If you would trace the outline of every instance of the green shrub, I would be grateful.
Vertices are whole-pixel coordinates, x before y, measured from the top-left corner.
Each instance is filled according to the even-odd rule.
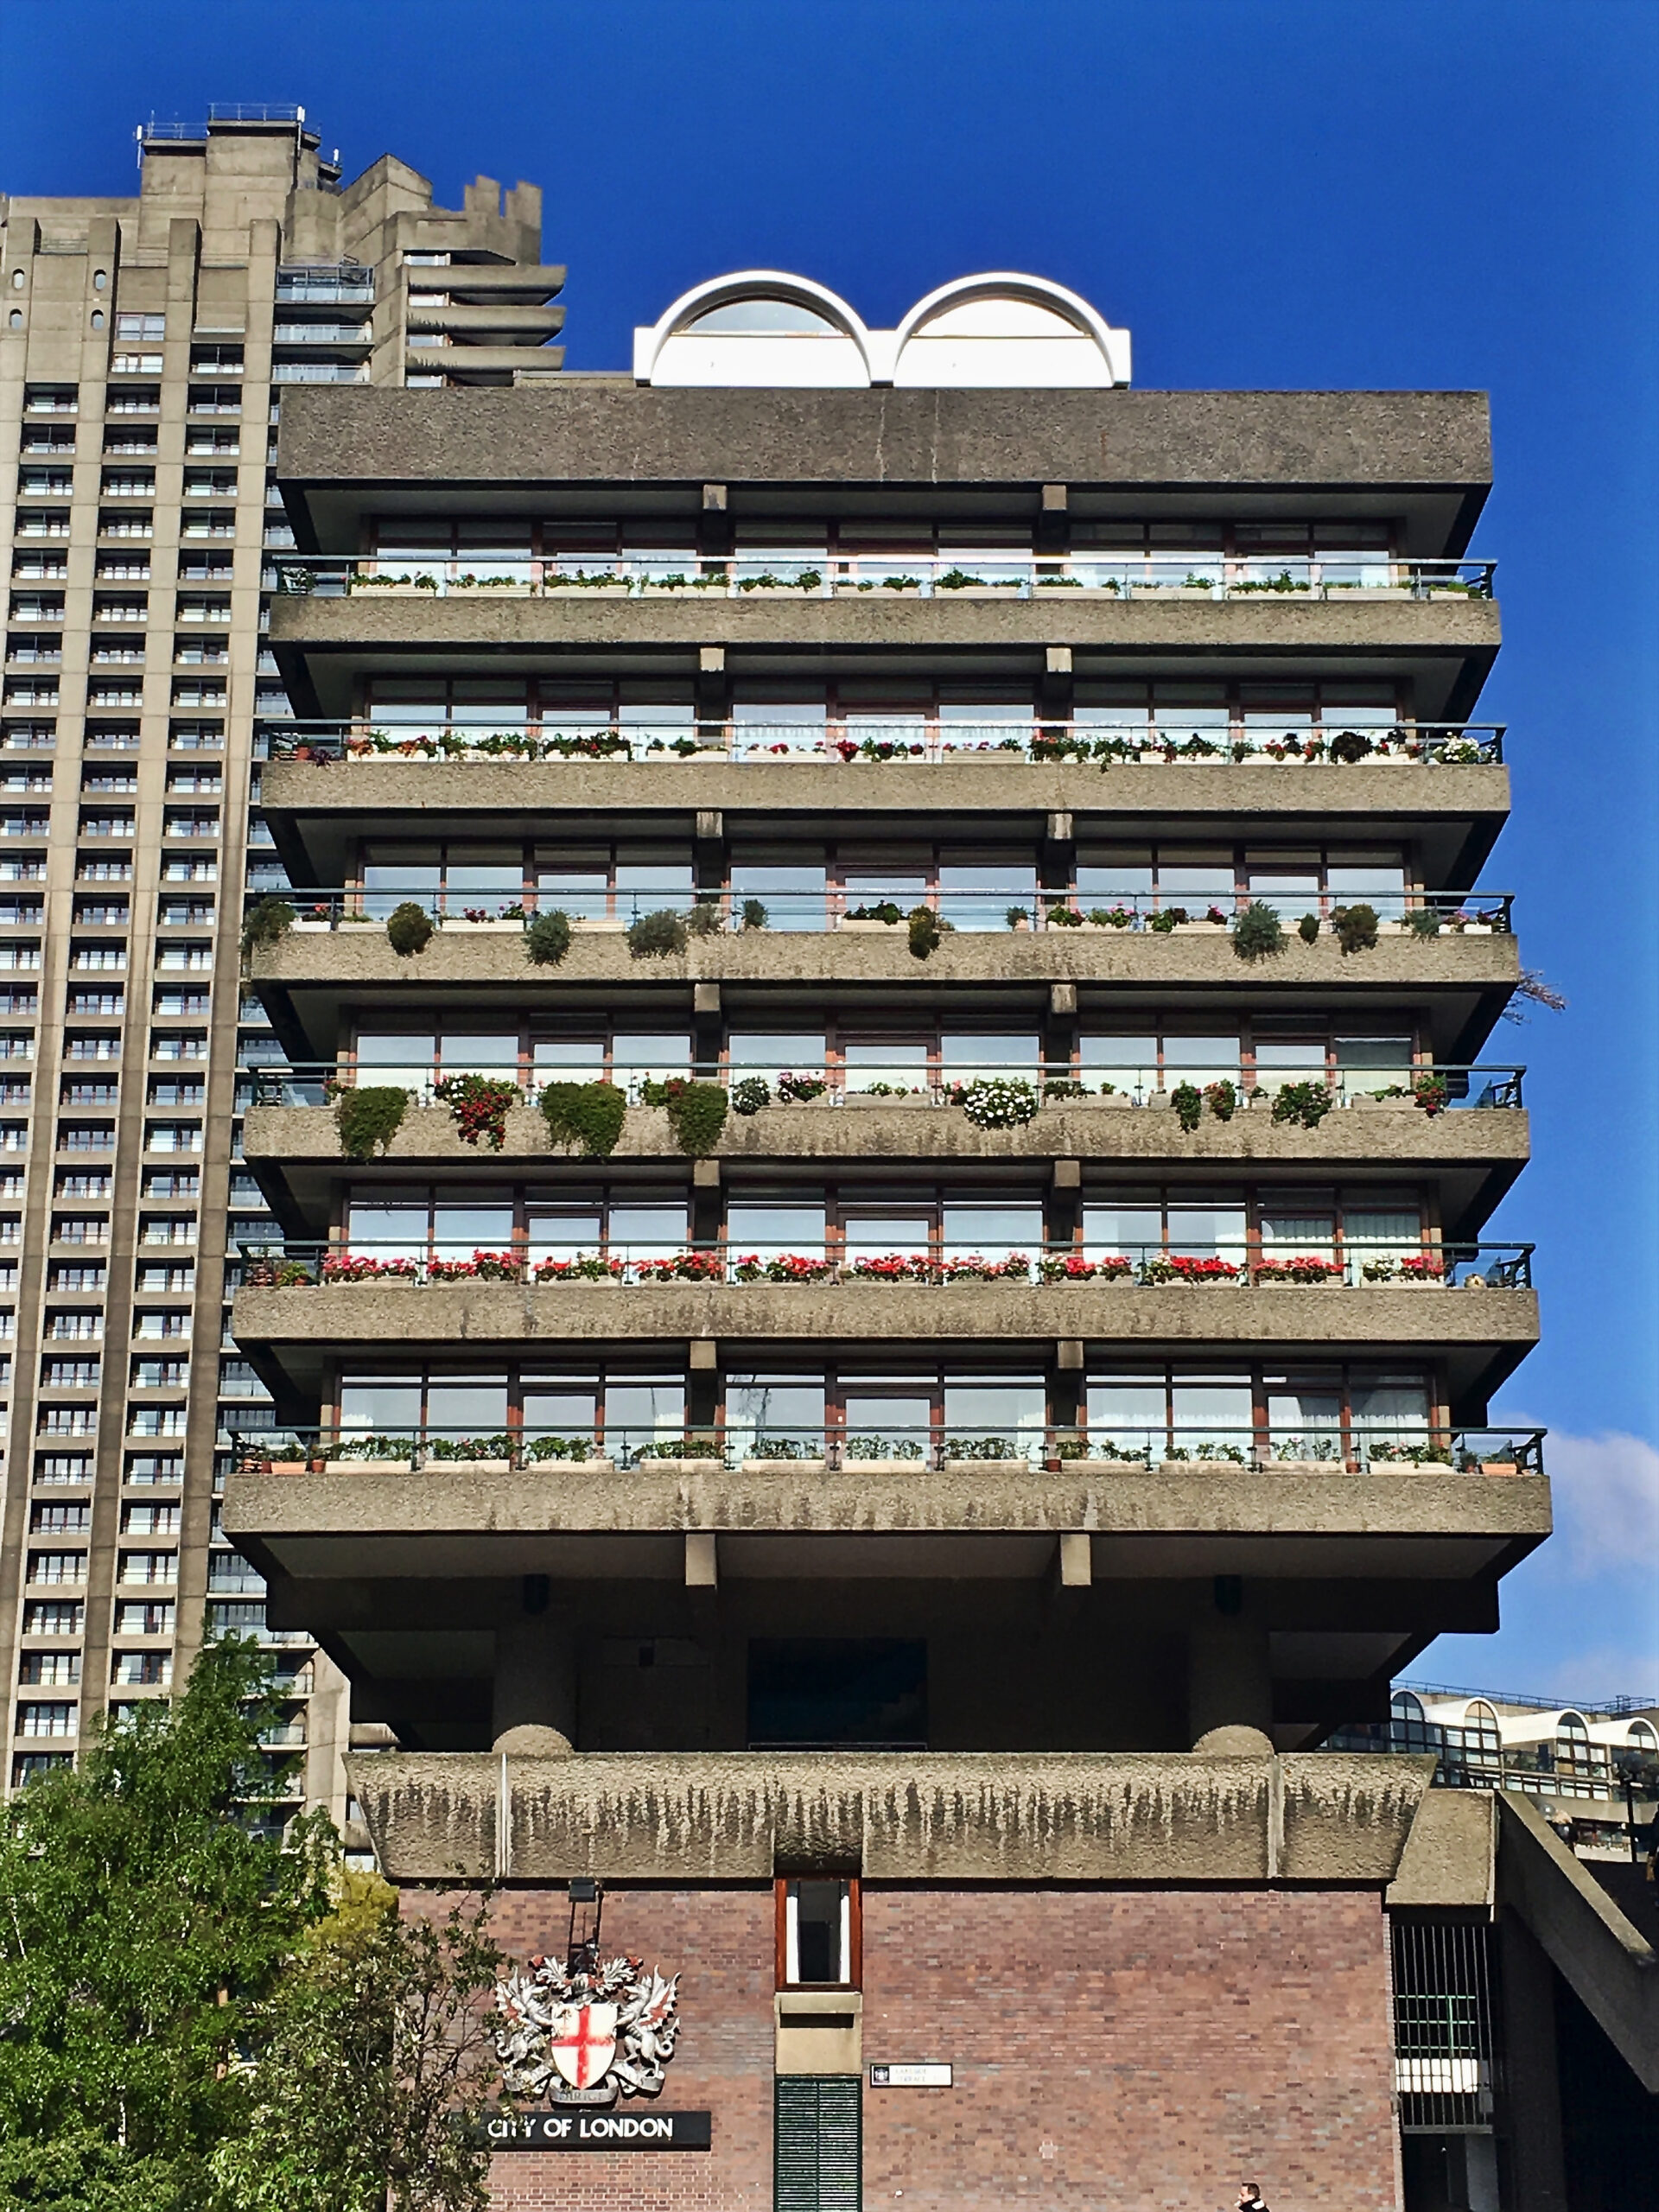
[[[631,955],[637,959],[683,954],[686,950],[688,936],[686,925],[681,916],[671,910],[663,909],[640,915],[627,927],[626,937]]]
[[[1271,1116],[1274,1123],[1294,1122],[1310,1129],[1317,1128],[1334,1104],[1334,1094],[1324,1081],[1313,1080],[1283,1084],[1275,1094]]]
[[[1442,918],[1438,908],[1424,906],[1411,909],[1405,918],[1411,932],[1419,938],[1427,938],[1439,935],[1442,925]]]
[[[256,949],[274,945],[288,932],[296,917],[294,907],[288,901],[272,895],[259,899],[245,913],[241,933],[241,949],[245,957]]]
[[[769,912],[764,903],[758,899],[750,898],[742,900],[740,916],[741,926],[744,931],[764,931],[769,926]]]
[[[1374,746],[1370,737],[1360,732],[1346,730],[1338,733],[1329,741],[1329,758],[1338,763],[1352,765],[1362,761],[1374,751]]]
[[[1224,1123],[1233,1118],[1238,1105],[1238,1089],[1230,1079],[1223,1078],[1206,1086],[1203,1095],[1214,1117]]]
[[[688,933],[700,938],[718,935],[724,925],[721,902],[716,893],[697,897],[685,918]]]
[[[1189,1133],[1196,1130],[1201,1119],[1203,1108],[1203,1093],[1197,1086],[1187,1081],[1179,1084],[1171,1096],[1171,1103],[1183,1129]]]
[[[950,932],[953,925],[942,918],[930,907],[921,904],[910,911],[908,917],[909,949],[913,957],[926,960],[941,943],[944,934]]]
[[[334,1101],[336,1125],[342,1149],[347,1157],[359,1161],[371,1160],[377,1148],[384,1154],[403,1122],[410,1097],[405,1090],[386,1086],[340,1090]]]
[[[534,964],[556,965],[562,963],[570,945],[573,931],[569,916],[563,910],[556,909],[538,914],[530,925],[525,936],[526,952]]]
[[[1375,909],[1368,904],[1361,903],[1354,906],[1333,908],[1331,919],[1344,957],[1374,949],[1378,941],[1379,919]]]
[[[660,1083],[647,1081],[641,1088],[645,1103],[666,1109],[671,1128],[682,1152],[690,1157],[704,1156],[712,1150],[724,1128],[728,1109],[728,1091],[718,1084],[673,1077]]]
[[[423,952],[435,933],[435,925],[429,914],[416,902],[405,901],[393,910],[386,923],[387,938],[393,952],[400,957],[408,957]]]
[[[1277,955],[1283,950],[1286,943],[1285,933],[1278,914],[1269,905],[1257,899],[1246,907],[1234,922],[1231,932],[1232,947],[1238,957],[1251,962]]]
[[[1312,944],[1317,941],[1321,928],[1319,915],[1310,912],[1303,915],[1298,922],[1297,932],[1303,944]]]
[[[539,1103],[553,1143],[578,1146],[586,1156],[599,1158],[610,1156],[622,1130],[626,1107],[626,1093],[617,1085],[602,1080],[582,1084],[551,1082],[540,1092]]]
[[[751,1117],[771,1103],[772,1094],[770,1086],[762,1077],[751,1076],[741,1079],[731,1088],[730,1101],[733,1110],[741,1116]]]
[[[1149,918],[1147,928],[1154,934],[1172,934],[1178,925],[1188,919],[1185,909],[1179,907],[1171,907],[1156,912]]]

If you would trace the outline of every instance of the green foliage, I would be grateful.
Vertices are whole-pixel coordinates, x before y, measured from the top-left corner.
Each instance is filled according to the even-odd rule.
[[[723,927],[723,914],[718,893],[707,893],[697,897],[685,918],[685,925],[690,935],[703,938],[720,934]],[[747,903],[758,906],[758,900]],[[764,918],[765,909],[760,908]],[[759,926],[764,926],[764,918]]]
[[[1371,739],[1362,732],[1345,730],[1338,733],[1330,741],[1328,750],[1330,758],[1335,762],[1351,765],[1358,763],[1369,756],[1375,749]]]
[[[1442,925],[1442,918],[1437,907],[1421,906],[1409,910],[1405,918],[1411,932],[1419,938],[1428,938],[1440,934]]]
[[[404,1090],[386,1086],[340,1090],[334,1101],[335,1119],[342,1150],[349,1159],[362,1160],[372,1159],[377,1148],[384,1154],[404,1121],[410,1095]]]
[[[740,915],[741,927],[745,931],[764,931],[769,926],[769,912],[764,903],[757,898],[747,898],[741,902]]]
[[[609,1157],[622,1131],[626,1107],[626,1093],[618,1086],[602,1080],[584,1084],[552,1082],[541,1091],[539,1103],[553,1143],[577,1146],[588,1157]]]
[[[944,934],[950,932],[953,925],[925,905],[919,905],[911,910],[907,917],[909,949],[913,957],[926,960],[941,943]]]
[[[493,1151],[499,1152],[504,1147],[507,1111],[522,1102],[517,1084],[507,1079],[486,1077],[474,1072],[447,1077],[434,1086],[433,1096],[452,1109],[461,1141],[476,1147],[482,1139]]]
[[[392,951],[400,957],[408,957],[423,952],[435,933],[435,923],[423,907],[413,901],[404,901],[396,907],[387,919],[386,934]]]
[[[1304,914],[1300,919],[1297,925],[1298,935],[1304,944],[1312,944],[1317,941],[1320,928],[1319,917],[1315,913],[1311,912]]]
[[[1374,908],[1368,904],[1361,903],[1350,906],[1335,907],[1330,918],[1344,957],[1375,949],[1378,940],[1379,918]]]
[[[769,1104],[772,1096],[770,1086],[763,1077],[751,1076],[741,1079],[733,1086],[730,1096],[731,1107],[740,1116],[751,1117]]]
[[[1171,1096],[1171,1103],[1184,1131],[1191,1133],[1198,1128],[1203,1112],[1203,1094],[1198,1087],[1187,1081],[1176,1087]]]
[[[321,1815],[296,1822],[286,1848],[257,1830],[248,1815],[272,1797],[271,1775],[257,1742],[282,1710],[268,1694],[266,1663],[251,1643],[213,1643],[204,1649],[184,1689],[170,1701],[148,1702],[118,1727],[99,1726],[78,1769],[51,1772],[26,1786],[0,1815],[0,2200],[83,2212],[194,2212],[208,2201],[205,2184],[213,2146],[245,2124],[248,2089],[233,2060],[307,1929],[326,1913],[332,1834]]]
[[[1234,1118],[1239,1103],[1238,1088],[1230,1079],[1224,1077],[1205,1087],[1203,1096],[1214,1117],[1224,1123]]]
[[[664,908],[639,916],[627,927],[626,937],[631,955],[635,958],[663,957],[684,953],[687,944],[687,928],[679,914]]]
[[[1253,901],[1236,917],[1230,933],[1234,951],[1241,958],[1250,963],[1281,953],[1286,944],[1285,932],[1277,912],[1263,901]]]
[[[537,914],[526,931],[525,942],[528,957],[534,964],[557,965],[562,962],[569,950],[573,933],[569,918],[563,910],[556,909]]]
[[[1186,910],[1179,907],[1169,907],[1153,913],[1147,923],[1147,928],[1154,934],[1172,934],[1179,925],[1188,919]]]
[[[1294,1122],[1310,1129],[1317,1128],[1334,1104],[1334,1093],[1324,1081],[1313,1080],[1281,1084],[1274,1096],[1271,1119],[1276,1123]]]
[[[648,1082],[642,1086],[642,1096],[646,1104],[665,1108],[672,1131],[681,1151],[690,1157],[703,1156],[711,1152],[724,1127],[728,1109],[728,1093],[721,1085],[674,1077],[660,1083]]]
[[[498,2070],[486,1999],[505,1962],[487,1931],[487,1898],[451,1907],[445,1921],[399,1917],[396,1893],[377,1876],[341,1871],[335,1883],[335,1910],[306,1935],[291,1969],[254,2017],[245,2126],[217,2145],[209,2161],[214,2187],[203,2212],[484,2212],[489,2153],[471,2146],[457,2121],[480,2114]]]
[[[296,911],[290,903],[278,897],[268,896],[259,899],[245,913],[241,933],[241,950],[245,957],[257,948],[269,947],[279,942],[287,933],[296,919]]]

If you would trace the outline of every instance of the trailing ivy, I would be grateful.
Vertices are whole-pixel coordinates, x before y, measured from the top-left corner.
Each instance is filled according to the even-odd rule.
[[[688,942],[687,925],[681,916],[669,908],[648,912],[637,918],[627,928],[626,939],[631,955],[636,959],[683,954]]]
[[[604,1158],[612,1154],[623,1127],[626,1107],[626,1093],[617,1085],[602,1080],[584,1084],[550,1082],[541,1091],[539,1103],[553,1143],[578,1146],[586,1157]]]
[[[265,948],[278,943],[287,933],[296,919],[296,911],[290,903],[278,897],[268,896],[259,899],[245,913],[241,933],[241,949],[245,957],[257,948]]]
[[[1375,949],[1378,941],[1379,918],[1373,906],[1362,902],[1351,906],[1336,907],[1332,911],[1331,919],[1344,957]]]
[[[537,914],[525,932],[525,947],[528,957],[534,964],[558,965],[569,951],[573,934],[569,917],[562,910],[556,909]]]
[[[410,1096],[403,1088],[372,1086],[339,1090],[334,1102],[336,1126],[342,1150],[348,1158],[363,1162],[371,1159],[378,1148],[384,1155],[404,1121]]]
[[[1278,955],[1285,949],[1286,940],[1283,926],[1276,912],[1263,901],[1253,901],[1235,920],[1230,935],[1234,951],[1241,958],[1249,963]]]
[[[407,957],[424,952],[435,932],[435,925],[429,914],[415,901],[404,901],[396,907],[387,919],[386,935],[392,951],[400,957]]]
[[[642,1096],[646,1104],[663,1107],[668,1113],[671,1128],[681,1151],[690,1157],[704,1156],[712,1151],[723,1129],[728,1109],[728,1093],[721,1085],[673,1077],[659,1083],[648,1081],[642,1085]]]

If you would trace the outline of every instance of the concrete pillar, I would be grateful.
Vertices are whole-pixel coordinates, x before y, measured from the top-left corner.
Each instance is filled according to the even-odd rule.
[[[525,1613],[518,1591],[513,1592],[514,1612],[496,1627],[492,1726],[494,1750],[529,1754],[569,1754],[575,1747],[576,1731],[576,1669],[574,1625],[569,1615],[555,1612]]]
[[[1504,1910],[1498,1922],[1498,1978],[1501,2020],[1498,2126],[1507,2166],[1506,2212],[1567,2212],[1567,2203],[1556,2045],[1554,1970],[1543,1950],[1512,1910]]]
[[[1271,1680],[1267,1628],[1241,1616],[1217,1616],[1194,1624],[1188,1636],[1188,1736],[1193,1743],[1218,1727],[1244,1727],[1270,1732],[1272,1719]]]

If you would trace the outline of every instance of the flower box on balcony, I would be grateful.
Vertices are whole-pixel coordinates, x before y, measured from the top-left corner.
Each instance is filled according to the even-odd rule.
[[[825,1474],[827,1465],[825,1459],[794,1459],[781,1457],[744,1458],[740,1463],[740,1471],[745,1477],[785,1475],[817,1478]]]
[[[491,934],[523,933],[524,925],[519,918],[474,920],[461,917],[445,916],[442,922],[443,931],[474,934]]]
[[[1002,1459],[944,1459],[941,1464],[941,1471],[946,1476],[976,1478],[989,1473],[1024,1476],[1029,1471],[1029,1462],[1022,1456]]]
[[[1514,1477],[1522,1472],[1519,1465],[1512,1460],[1483,1460],[1480,1464],[1482,1475],[1495,1477]]]
[[[842,918],[839,925],[842,931],[847,933],[888,934],[897,931],[902,926],[899,920],[890,923],[879,920],[863,919],[853,919]]]
[[[1048,1459],[1044,1465],[1050,1473],[1065,1473],[1077,1469],[1086,1470],[1090,1474],[1107,1477],[1125,1476],[1146,1476],[1149,1471],[1147,1462],[1142,1459],[1124,1459],[1110,1456],[1084,1453]]]
[[[844,1107],[855,1109],[931,1108],[933,1103],[931,1093],[909,1091],[884,1095],[848,1091],[842,1093],[842,1103]]]
[[[326,918],[296,918],[288,925],[291,931],[301,933],[328,933],[333,926],[332,919]]]
[[[1456,1471],[1451,1461],[1430,1459],[1395,1461],[1378,1460],[1373,1458],[1370,1468],[1371,1472],[1382,1471],[1392,1474],[1450,1476]]]
[[[925,1471],[925,1463],[921,1458],[886,1458],[868,1459],[845,1457],[841,1463],[841,1471],[843,1474],[857,1476],[912,1477]]]
[[[505,1458],[477,1459],[457,1457],[438,1457],[429,1452],[424,1462],[424,1471],[429,1473],[447,1473],[456,1472],[483,1476],[503,1476],[512,1471],[512,1461]]]
[[[571,931],[575,934],[622,934],[629,925],[621,918],[570,918]]]
[[[563,1456],[538,1457],[531,1450],[523,1455],[521,1471],[556,1476],[565,1479],[573,1475],[610,1477],[616,1473],[615,1462],[609,1457],[596,1455],[580,1459]]]
[[[347,1459],[330,1459],[323,1463],[322,1472],[330,1476],[348,1478],[365,1474],[410,1475],[413,1471],[413,1461],[408,1459],[399,1459],[355,1457]]]
[[[725,1471],[725,1461],[720,1457],[674,1457],[652,1455],[639,1457],[636,1471],[644,1473],[656,1472],[681,1477],[711,1477]]]
[[[1335,1476],[1352,1471],[1344,1459],[1334,1457],[1327,1459],[1274,1459],[1268,1464],[1264,1471],[1274,1476]]]
[[[274,1475],[290,1476],[302,1475],[308,1471],[309,1462],[303,1459],[273,1459],[262,1464],[259,1471],[267,1471]]]

